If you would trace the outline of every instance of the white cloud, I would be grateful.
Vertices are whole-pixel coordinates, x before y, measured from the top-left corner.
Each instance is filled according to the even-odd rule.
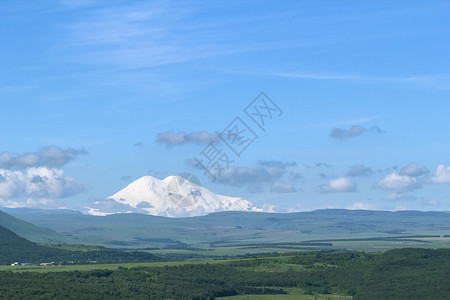
[[[353,125],[348,129],[334,128],[329,135],[330,137],[340,139],[344,139],[357,137],[368,131],[373,131],[380,134],[384,132],[377,126],[373,126],[369,128],[366,128],[362,126],[357,125]]]
[[[384,199],[381,200],[392,201],[412,201],[417,200],[415,199],[417,198],[412,195],[407,194],[399,192],[395,192],[393,193],[388,195],[382,198]]]
[[[65,149],[55,146],[50,145],[42,148],[39,151],[21,154],[17,153],[11,153],[6,151],[0,154],[0,168],[4,168],[8,169],[13,168],[23,168],[43,166],[54,167],[60,167],[74,160],[78,155],[87,154],[86,150],[82,149],[67,148]]]
[[[304,211],[304,209],[302,205],[300,204],[298,204],[288,209],[288,212],[299,212]]]
[[[30,197],[48,198],[53,199],[67,197],[82,192],[84,188],[83,184],[75,178],[64,176],[64,171],[60,169],[49,168],[45,167],[28,168],[24,171],[17,170],[13,171],[5,169],[0,169],[0,197],[8,198],[23,197],[23,196]]]
[[[435,206],[435,207],[440,205],[440,202],[436,199],[427,199],[425,200],[426,199],[422,200],[422,204],[429,206]]]
[[[272,167],[268,168],[263,167],[254,169],[245,167],[234,167],[223,170],[214,169],[210,171],[217,178],[217,182],[234,186],[240,186],[244,185],[248,183],[268,183],[284,174],[286,170],[279,170],[275,173]]]
[[[111,213],[101,212],[100,209],[88,207],[85,207],[87,214],[95,216],[105,216],[114,214],[115,213]],[[127,213],[131,213],[131,210],[130,212]]]
[[[375,210],[377,209],[376,206],[373,205],[368,203],[360,202],[356,202],[349,206],[348,205],[347,209],[354,210]]]
[[[282,182],[280,181],[276,181],[271,187],[271,193],[292,193],[297,191],[295,187],[291,184]]]
[[[165,144],[168,146],[183,145],[187,143],[208,144],[211,142],[218,141],[219,139],[219,133],[213,134],[209,133],[205,131],[194,132],[190,133],[180,132],[176,133],[171,131],[159,133],[158,132],[156,142]]]
[[[0,199],[0,207],[12,208],[27,207],[32,207],[36,206],[36,202],[30,199],[29,199],[26,201],[16,201]]]
[[[156,142],[163,143],[170,146],[177,145],[181,145],[186,143],[185,136],[186,136],[185,132],[180,132],[176,133],[172,132],[164,132],[162,133],[158,133],[157,136]]]
[[[438,165],[437,169],[431,180],[432,183],[443,184],[450,184],[450,167],[446,167],[442,164]]]
[[[75,159],[79,155],[88,153],[85,149],[80,149],[68,148],[64,149],[56,146],[48,146],[41,149],[39,153],[42,161],[42,165],[54,167],[60,167]]]
[[[364,166],[365,165],[353,165],[355,166],[351,166],[349,171],[347,172],[347,176],[356,177],[362,177],[370,175],[374,172],[372,168]]]
[[[264,203],[262,207],[262,208],[264,212],[275,213],[277,212],[277,207],[273,205],[265,203]]]
[[[6,151],[2,153],[0,153],[0,167],[6,168],[10,168],[16,166],[25,167],[29,167],[37,165],[39,163],[40,159],[39,155],[30,153],[22,154],[6,152]]]
[[[25,201],[20,201],[8,200],[0,199],[0,207],[11,208],[32,207],[41,208],[44,206],[47,208],[64,208],[66,207],[62,207],[56,203],[53,199],[40,199],[38,202],[30,198]]]
[[[395,211],[408,210],[410,209],[404,206],[402,206],[398,205],[394,207],[393,211]]]
[[[296,191],[295,187],[291,184],[280,181],[283,176],[287,174],[288,168],[296,166],[296,162],[286,162],[275,160],[262,160],[258,162],[258,167],[254,168],[244,167],[231,167],[222,169],[214,167],[208,170],[208,174],[215,179],[217,183],[240,187],[243,186],[247,186],[249,192],[256,193],[263,192],[265,187],[270,187],[272,193],[294,192]],[[190,165],[199,169],[203,170],[201,165],[195,158],[187,161]]]
[[[320,189],[322,193],[339,193],[351,192],[356,191],[356,185],[351,179],[343,177],[339,177],[339,178],[332,179],[325,183],[324,185],[320,186]]]
[[[411,163],[404,167],[399,170],[399,175],[415,176],[419,176],[427,173],[430,171],[425,167],[420,167],[417,163],[413,162],[411,162]]]
[[[355,137],[359,136],[366,131],[366,128],[365,128],[361,126],[351,126],[351,128],[347,130],[345,129],[336,128],[332,130],[331,134],[330,132],[330,137],[342,139],[347,138]]]
[[[146,214],[146,211],[139,208],[134,208],[127,204],[123,204],[118,202],[111,199],[91,198],[89,201],[89,206],[86,206],[83,211],[91,215],[102,216],[118,213],[142,213]]]
[[[374,188],[377,188],[385,190],[408,191],[422,187],[420,183],[416,177],[405,175],[400,175],[397,171],[387,175],[374,185]]]

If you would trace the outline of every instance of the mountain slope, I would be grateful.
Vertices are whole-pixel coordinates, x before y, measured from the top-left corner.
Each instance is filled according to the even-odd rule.
[[[152,254],[143,252],[127,252],[114,250],[105,248],[101,248],[97,250],[82,252],[84,251],[73,251],[46,246],[37,244],[21,237],[4,227],[0,225],[0,264],[9,264],[13,262],[18,262],[37,263],[44,262],[78,261],[84,263],[89,261],[112,262],[129,262],[152,261],[159,261],[161,258]]]
[[[162,180],[149,176],[144,176],[108,198],[117,204],[122,205],[122,210],[110,211],[106,211],[93,207],[89,207],[89,213],[93,215],[105,215],[113,213],[135,212],[167,217],[189,217],[205,215],[210,213],[222,211],[262,211],[250,202],[241,198],[225,196],[216,194],[205,188],[191,181],[180,176],[170,176]]]
[[[1,247],[22,246],[27,247],[32,245],[33,243],[19,236],[13,232],[2,226],[0,226],[0,245]],[[4,249],[2,247],[0,252],[3,253]]]
[[[42,243],[55,243],[72,242],[72,239],[66,236],[63,236],[51,229],[42,227],[26,222],[2,211],[0,211],[0,225],[20,236],[25,238],[33,242]]]
[[[11,263],[16,261],[23,262],[35,262],[47,258],[58,256],[69,252],[57,249],[38,245],[19,236],[13,232],[2,226],[0,226],[0,264],[6,264]]]

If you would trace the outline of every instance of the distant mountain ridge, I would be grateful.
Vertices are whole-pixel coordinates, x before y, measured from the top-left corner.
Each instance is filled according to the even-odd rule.
[[[0,210],[5,212],[9,214],[19,214],[24,215],[22,214],[31,215],[38,215],[59,214],[65,214],[63,213],[72,214],[82,214],[82,212],[77,210],[71,209],[46,209],[34,208],[22,207],[14,208],[0,207]]]
[[[142,177],[108,198],[115,204],[116,210],[105,211],[100,208],[91,207],[87,207],[89,214],[101,216],[117,213],[129,213],[133,212],[166,217],[190,217],[206,215],[210,213],[222,211],[263,211],[250,202],[241,198],[219,195],[182,176],[169,176],[162,180],[149,176]],[[96,204],[102,204],[98,202]]]
[[[21,215],[20,218],[38,225],[52,228],[61,234],[76,238],[84,243],[97,244],[117,248],[178,247],[182,245],[193,247],[210,247],[220,245],[240,245],[260,243],[295,243],[308,241],[336,239],[409,236],[414,235],[450,235],[450,212],[389,211],[350,210],[340,209],[325,209],[307,212],[289,213],[274,213],[229,211],[213,213],[203,216],[188,218],[168,218],[134,213],[109,215],[101,217],[97,216],[68,214],[46,215]],[[442,246],[446,243],[443,239]]]

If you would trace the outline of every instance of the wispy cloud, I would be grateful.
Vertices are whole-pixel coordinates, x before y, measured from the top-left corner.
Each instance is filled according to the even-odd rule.
[[[433,199],[423,199],[421,202],[423,205],[432,206],[436,207],[441,205],[440,201],[437,200],[437,199],[431,198]]]
[[[359,75],[345,74],[331,74],[309,73],[296,73],[276,72],[274,73],[257,73],[260,75],[272,76],[277,77],[281,77],[294,78],[303,79],[324,80],[361,80],[365,77],[363,77]]]
[[[392,83],[397,84],[402,83],[417,88],[430,88],[447,89],[450,81],[450,74],[433,74],[427,75],[405,76],[371,76],[359,74],[329,73],[301,72],[255,72],[253,73],[247,72],[248,74],[276,77],[295,78],[299,79],[337,81],[350,81],[354,83],[367,84],[381,84]]]
[[[415,201],[417,198],[414,196],[413,195],[400,192],[395,192],[393,193],[388,195],[382,198],[382,200],[389,201],[394,201],[392,202],[399,201]]]
[[[67,39],[58,47],[72,54],[64,58],[80,64],[107,65],[124,69],[147,68],[219,56],[251,51],[258,51],[274,46],[269,43],[263,44],[259,42],[235,43],[234,36],[224,35],[224,29],[231,25],[249,20],[224,19],[215,21],[201,22],[198,16],[205,8],[191,3],[187,6],[184,2],[162,1],[150,2],[122,2],[113,6],[105,6],[87,11],[83,17],[69,25]],[[79,1],[81,6],[90,1]]]

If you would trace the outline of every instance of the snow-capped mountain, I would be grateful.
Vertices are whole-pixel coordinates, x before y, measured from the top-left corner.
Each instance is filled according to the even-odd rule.
[[[105,215],[114,213],[133,212],[139,212],[157,216],[174,217],[186,217],[206,215],[213,212],[226,211],[263,211],[250,202],[241,198],[225,196],[216,194],[205,188],[195,183],[195,180],[188,180],[178,175],[176,176],[169,176],[162,180],[149,176],[142,177],[108,198],[106,207],[100,200],[93,204],[98,207],[87,207],[89,213],[93,215]]]

